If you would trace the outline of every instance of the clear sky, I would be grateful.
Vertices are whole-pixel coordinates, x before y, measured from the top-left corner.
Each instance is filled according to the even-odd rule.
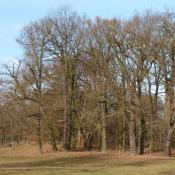
[[[75,10],[81,14],[85,14],[89,17],[94,18],[95,16],[108,17],[120,16],[121,17],[126,18],[132,15],[136,12],[142,13],[146,9],[153,9],[157,10],[162,11],[166,9],[175,10],[175,0],[0,0],[0,63],[6,63],[10,60],[14,58],[18,58],[22,56],[22,51],[15,41],[16,36],[18,35],[21,28],[26,25],[30,22],[41,18],[49,13],[54,9],[58,8],[61,5],[70,5],[74,11]]]

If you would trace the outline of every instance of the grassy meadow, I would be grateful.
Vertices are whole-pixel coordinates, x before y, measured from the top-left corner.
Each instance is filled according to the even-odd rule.
[[[8,148],[1,148],[0,151],[1,158],[0,159],[0,175],[70,175],[68,174],[75,175],[175,175],[175,158],[173,157],[169,158],[165,157],[158,153],[150,155],[151,154],[147,154],[143,156],[130,156],[128,152],[125,153],[117,151],[110,151],[107,153],[101,153],[96,151],[90,152],[60,152],[60,151],[53,153],[46,149],[45,153],[42,155],[36,154],[37,150],[31,146],[26,147]]]

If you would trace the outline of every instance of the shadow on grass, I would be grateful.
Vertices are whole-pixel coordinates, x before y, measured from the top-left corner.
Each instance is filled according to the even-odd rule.
[[[83,157],[74,157],[54,158],[46,158],[43,160],[32,159],[32,160],[21,162],[6,163],[0,164],[0,169],[9,168],[19,168],[32,169],[37,168],[37,169],[45,167],[46,168],[64,169],[68,168],[73,170],[80,169],[81,169],[81,171],[85,170],[86,172],[89,171],[93,171],[93,169],[99,169],[112,168],[118,166],[132,166],[143,167],[151,165],[155,165],[159,164],[160,165],[164,163],[166,161],[171,161],[171,159],[166,159],[168,158],[163,159],[149,160],[122,160],[116,158],[114,159],[109,158],[111,157],[95,156],[88,156]],[[174,171],[173,175],[175,174],[175,172]]]
[[[173,170],[165,171],[158,174],[163,175],[175,175],[175,169]]]
[[[70,171],[72,175],[73,174],[77,174],[76,175],[84,173],[93,174],[97,174],[95,173],[100,171],[98,170],[90,170],[88,169],[74,170],[69,169],[65,170],[60,170],[50,169],[52,170],[44,169],[39,169],[41,170],[37,169],[38,170],[34,169],[30,169],[24,170],[16,169],[14,170],[9,169],[5,170],[0,170],[0,175],[30,175],[28,174],[35,175],[39,175],[44,174],[51,175],[55,174],[56,171],[58,175],[62,175],[62,174],[66,175],[70,175]]]

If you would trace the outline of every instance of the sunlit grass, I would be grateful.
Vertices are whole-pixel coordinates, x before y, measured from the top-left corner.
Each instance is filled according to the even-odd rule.
[[[143,156],[139,156],[133,157],[128,152],[124,153],[117,151],[113,151],[103,154],[97,151],[89,152],[61,152],[59,151],[54,153],[50,151],[50,152],[46,151],[49,150],[46,146],[44,155],[35,154],[35,146],[27,146],[29,147],[18,146],[15,151],[15,155],[13,149],[9,148],[0,148],[0,175],[71,175],[133,175],[175,175],[175,158],[168,158],[161,155],[161,153],[156,153],[152,155],[147,154]]]

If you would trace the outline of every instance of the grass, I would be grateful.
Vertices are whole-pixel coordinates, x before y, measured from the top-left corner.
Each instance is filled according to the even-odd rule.
[[[175,175],[175,158],[167,158],[160,155],[156,155],[151,156],[149,155],[132,157],[127,153],[123,153],[119,156],[117,153],[113,152],[107,154],[103,154],[96,152],[91,153],[87,152],[81,152],[67,153],[67,154],[60,152],[54,153],[48,153],[41,156],[37,155],[27,155],[20,156],[16,154],[15,157],[12,153],[10,156],[10,151],[5,153],[1,149],[0,154],[1,156],[0,161],[0,175],[70,175],[68,174],[75,175]]]

